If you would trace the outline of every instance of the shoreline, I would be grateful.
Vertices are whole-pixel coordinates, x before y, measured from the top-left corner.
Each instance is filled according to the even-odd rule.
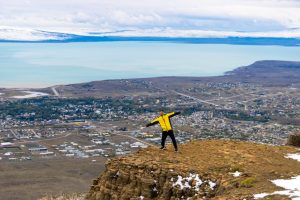
[[[144,77],[130,78],[104,79],[95,80],[85,81],[74,82],[70,83],[44,84],[39,84],[29,85],[24,87],[21,87],[22,84],[24,86],[24,83],[17,86],[2,86],[0,83],[0,89],[6,89],[21,90],[25,90],[34,89],[32,90],[38,89],[42,89],[55,87],[65,85],[69,85],[82,84],[94,82],[107,81],[111,81],[130,80],[148,79],[159,78],[207,78],[220,77],[225,76],[227,72],[223,72],[223,73],[219,75],[203,76],[162,76]],[[233,70],[240,68],[238,67]],[[1,96],[1,92],[0,94]]]

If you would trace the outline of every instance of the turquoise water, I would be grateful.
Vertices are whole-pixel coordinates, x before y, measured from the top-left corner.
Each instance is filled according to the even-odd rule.
[[[93,42],[89,43],[0,43],[0,87],[43,87],[58,84],[62,84],[75,83],[107,79],[130,78],[162,76],[205,76],[220,75],[237,67],[247,65],[259,60],[283,60],[300,61],[300,47],[266,46],[233,45],[213,44],[192,44],[178,43],[156,42]]]

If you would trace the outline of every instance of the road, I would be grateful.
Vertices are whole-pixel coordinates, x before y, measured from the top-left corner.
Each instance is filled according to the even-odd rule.
[[[270,97],[279,96],[277,95],[282,95],[285,93],[279,92],[278,93],[272,94],[263,95],[256,97],[243,101],[240,102],[245,103],[246,103],[250,101],[253,101],[258,99],[262,99]]]
[[[19,139],[20,137],[19,133],[17,137],[17,135],[14,130],[10,129],[10,132],[14,135],[15,139]]]
[[[195,100],[195,101],[211,105],[215,106],[219,106],[219,105],[208,101],[197,98],[186,94],[174,91],[173,92],[175,93],[182,96]]]
[[[60,96],[60,95],[56,89],[56,87],[51,87],[51,89],[55,96]]]
[[[41,138],[41,135],[34,130],[33,129],[29,129],[30,132],[34,135],[35,135],[36,138]]]
[[[248,95],[254,96],[255,94],[256,93],[240,94],[229,97],[222,98],[222,97],[214,99],[208,100],[203,100],[196,97],[191,96],[186,94],[174,91],[171,91],[179,95],[195,100],[195,101],[211,105],[216,106],[221,106],[215,103],[211,102],[212,101],[225,100],[237,97],[239,96]],[[245,105],[245,110],[247,110],[247,106],[246,103],[259,99],[262,99],[276,96],[285,94],[281,92],[280,92],[273,94],[274,93],[269,94],[256,96],[252,98],[243,101],[239,101],[237,102]],[[232,104],[231,102],[230,104]]]

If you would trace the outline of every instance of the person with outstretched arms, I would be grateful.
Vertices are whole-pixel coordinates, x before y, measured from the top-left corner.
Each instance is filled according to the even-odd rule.
[[[160,116],[152,121],[145,126],[147,127],[152,126],[158,124],[159,124],[162,130],[162,134],[161,147],[160,149],[165,150],[165,143],[167,136],[170,136],[171,139],[176,153],[178,150],[177,143],[175,138],[172,125],[170,119],[171,118],[181,113],[179,112],[173,112],[165,114],[163,111],[160,111]]]

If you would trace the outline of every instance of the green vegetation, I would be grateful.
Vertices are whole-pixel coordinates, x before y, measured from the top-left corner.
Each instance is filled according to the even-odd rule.
[[[235,120],[248,121],[266,122],[268,122],[270,119],[268,113],[263,113],[263,112],[252,114],[252,115],[248,113],[240,111],[232,110],[216,110],[216,115],[219,117],[225,117],[229,119]]]
[[[247,178],[241,181],[240,184],[242,187],[248,187],[246,188],[251,187],[252,187],[255,182],[256,182],[256,178],[254,177],[250,177],[248,178]]]
[[[118,116],[109,116],[109,113],[113,113],[120,114],[122,117],[126,113],[127,115],[154,111],[152,109],[143,107],[144,102],[140,102],[133,99],[122,99],[110,98],[96,99],[92,98],[76,99],[59,99],[46,97],[44,98],[29,99],[14,101],[8,101],[0,103],[0,119],[4,119],[11,118],[23,121],[35,121],[50,120],[61,119],[65,116],[68,120],[85,119],[91,119],[93,120],[110,117],[111,118],[118,118]]]
[[[239,165],[233,165],[235,166],[231,166],[230,171],[231,172],[237,172],[235,171],[242,172],[243,171],[241,166]]]
[[[11,119],[30,122],[34,121],[57,120],[67,121],[74,120],[88,120],[111,119],[116,119],[125,118],[131,115],[137,115],[152,112],[157,112],[160,110],[167,112],[174,110],[168,107],[169,103],[166,98],[149,98],[139,97],[135,98],[131,97],[122,97],[116,98],[108,97],[100,99],[92,98],[75,98],[61,99],[50,97],[42,97],[44,98],[39,98],[0,102],[0,120],[4,120]],[[189,115],[202,109],[201,105],[198,106],[179,108],[182,111],[183,115]],[[159,99],[159,103],[155,103],[158,101]]]

